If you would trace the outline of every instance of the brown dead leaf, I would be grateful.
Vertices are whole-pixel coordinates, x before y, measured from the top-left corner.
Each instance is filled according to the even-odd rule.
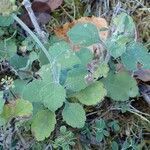
[[[43,13],[43,12],[46,13],[44,12],[49,13],[51,12],[51,10],[49,6],[46,2],[38,1],[34,0],[32,3],[32,8],[34,12]]]
[[[36,17],[39,24],[42,25],[46,24],[50,21],[51,15],[50,17],[50,12],[55,10],[57,8],[62,4],[63,0],[35,0],[32,2],[32,6],[33,12],[34,12]],[[33,28],[32,22],[31,21],[29,17],[27,12],[25,10],[25,12],[21,17],[21,19],[28,27]]]
[[[65,23],[62,27],[58,27],[54,29],[54,31],[57,37],[61,39],[67,40],[68,42],[67,33],[68,32],[70,28],[71,28],[76,24],[73,22],[70,23]]]
[[[49,8],[52,12],[53,11],[57,8],[62,4],[63,0],[34,0],[33,3],[34,6],[36,2],[36,6],[39,2],[39,7],[42,7],[40,5],[41,3],[45,3]]]
[[[134,76],[136,76],[136,78],[137,78],[145,82],[146,82],[150,81],[150,70],[138,69],[140,70],[138,70],[134,72]]]
[[[54,31],[57,37],[61,38],[62,39],[66,39],[64,40],[68,41],[67,33],[71,27],[72,28],[75,24],[80,23],[90,23],[94,24],[97,28],[101,29],[102,28],[108,28],[108,26],[107,21],[103,18],[97,17],[91,16],[93,17],[81,17],[81,18],[70,23],[65,23],[62,27],[58,27],[54,29]],[[102,31],[99,33],[102,40],[106,40],[106,39],[108,35],[108,31]]]
[[[142,95],[143,96],[145,101],[150,105],[150,85],[148,85],[143,83],[139,85],[139,90]]]
[[[42,12],[40,13],[36,12],[33,14],[35,14],[37,21],[40,26],[43,25],[47,24],[50,20],[51,17],[50,14]],[[27,12],[25,13],[21,16],[21,19],[28,27],[33,28],[34,28],[32,23]]]

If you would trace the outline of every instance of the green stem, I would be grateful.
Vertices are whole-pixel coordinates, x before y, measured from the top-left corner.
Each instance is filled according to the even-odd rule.
[[[55,72],[56,72],[53,66],[52,58],[42,43],[38,38],[28,27],[20,18],[18,18],[16,14],[12,14],[12,16],[16,22],[20,24],[23,29],[30,34],[30,35],[39,46],[44,53],[48,60],[51,66],[52,73],[54,81],[57,82],[58,82],[56,79],[57,75],[56,77]]]

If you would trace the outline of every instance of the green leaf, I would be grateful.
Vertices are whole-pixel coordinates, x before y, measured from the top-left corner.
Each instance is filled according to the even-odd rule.
[[[40,51],[39,56],[39,58],[41,65],[45,65],[49,63],[49,61],[47,57],[46,57],[44,52],[42,51]]]
[[[18,79],[14,81],[14,88],[12,90],[16,96],[17,95],[19,97],[23,96],[22,95],[22,93],[27,83],[27,82],[23,80]]]
[[[10,26],[14,21],[14,19],[10,16],[1,16],[0,14],[0,26],[5,27],[6,26]]]
[[[26,56],[22,57],[24,56],[20,56],[16,54],[14,56],[10,58],[10,62],[11,66],[12,66],[16,69],[20,69],[26,67],[28,62],[28,57]]]
[[[35,80],[32,82],[26,85],[26,86],[23,91],[23,98],[28,100],[32,102],[40,102],[44,104],[45,106],[46,107],[50,109],[51,111],[55,111],[63,105],[63,103],[66,99],[66,93],[64,88],[59,84],[53,82],[53,79],[51,74],[50,65],[45,65],[40,69],[39,74],[41,78],[42,79]]]
[[[109,54],[115,58],[117,58],[121,56],[126,50],[126,44],[131,41],[131,38],[128,37],[124,35],[121,35],[117,36],[113,36],[108,39],[107,40],[106,42],[107,50],[111,53]]]
[[[65,107],[62,113],[62,114],[64,121],[66,121],[67,124],[75,128],[80,128],[84,127],[85,121],[86,121],[86,117],[84,109],[83,109],[82,105],[81,105],[77,103],[66,103]]]
[[[97,131],[96,134],[96,141],[100,142],[104,139],[104,135],[103,132]]]
[[[33,108],[32,104],[28,101],[24,100],[17,100],[16,103],[15,108],[14,106],[15,112],[14,110],[14,115],[18,117],[22,117],[26,116],[27,117],[31,115],[32,115]]]
[[[131,17],[127,14],[123,12],[121,13],[114,18],[113,17],[113,22],[112,20],[114,27],[115,25],[115,30],[114,34],[119,34],[126,33],[124,34],[131,36],[129,37],[134,37],[136,27],[135,29],[135,25],[134,22],[132,18],[133,17]]]
[[[28,117],[32,115],[33,108],[31,103],[28,101],[21,99],[17,99],[17,100],[12,103],[11,103],[4,105],[3,111],[1,115],[0,116],[2,118],[7,122],[8,121],[14,117]]]
[[[127,46],[127,50],[121,57],[123,63],[128,70],[132,70],[134,71],[138,70],[137,65],[138,67],[138,63],[142,64],[142,68],[146,69],[150,69],[150,54],[149,54],[147,49],[141,44],[141,43],[136,42],[132,43]]]
[[[1,27],[0,29],[0,37],[4,35],[5,32],[4,31]]]
[[[62,42],[56,43],[51,46],[50,45],[49,52],[53,59],[53,63],[54,62],[59,65],[61,65],[61,69],[71,68],[75,65],[78,64],[80,64],[80,60],[79,59],[75,54],[69,45],[69,44],[63,41]]]
[[[99,79],[97,78],[102,77],[106,78],[108,74],[109,70],[109,68],[108,64],[104,63],[103,63],[99,65],[97,69],[93,74],[94,79]]]
[[[42,101],[40,98],[39,92],[42,88],[44,85],[41,79],[37,79],[39,80],[35,80],[28,84],[27,84],[25,88],[24,88],[22,93],[23,93],[22,97],[25,99],[30,101],[31,102],[38,102]]]
[[[91,62],[93,58],[93,55],[91,51],[87,48],[81,48],[80,51],[76,52],[76,54],[79,58],[81,62],[81,63],[83,66],[87,66],[87,64]]]
[[[39,74],[41,78],[36,80],[34,80],[28,84],[26,86],[23,91],[23,98],[28,100],[32,102],[41,102],[43,101],[39,98],[41,97],[39,93],[40,93],[40,89],[41,91],[43,87],[48,84],[53,84],[52,76],[50,70],[50,65],[43,65],[39,72]],[[50,94],[50,93],[51,92],[47,93]]]
[[[95,25],[91,24],[92,23],[87,23],[83,24],[79,23],[77,24],[71,28],[67,34],[69,38],[72,43],[80,46],[89,46],[95,43],[98,43],[100,40],[98,31]]]
[[[110,135],[108,131],[107,130],[103,130],[103,134],[108,137]]]
[[[107,93],[105,87],[104,89],[103,83],[96,81],[96,82],[87,87],[79,92],[73,95],[75,97],[83,104],[88,105],[95,105],[102,101],[104,97],[105,97]]]
[[[11,13],[17,10],[17,6],[15,4],[15,0],[1,0],[0,3],[0,14],[2,14],[4,16],[10,15]]]
[[[121,129],[120,128],[118,120],[115,120],[111,122],[107,125],[112,128],[112,131],[117,132]]]
[[[73,70],[68,71],[67,77],[66,81],[64,85],[67,90],[74,91],[74,92],[79,91],[82,89],[83,89],[88,86],[88,85],[85,80],[85,78],[88,72],[87,71],[85,67],[80,66],[76,68],[71,69]]]
[[[96,121],[96,128],[101,129],[105,129],[106,127],[106,125],[105,120],[101,119],[97,120]]]
[[[46,138],[48,138],[53,130],[54,130],[56,122],[56,118],[55,113],[52,112],[48,110],[42,110],[38,112],[33,119],[31,126],[31,130],[37,141],[42,141]]]
[[[4,58],[3,57],[7,58],[11,57],[17,52],[17,48],[16,43],[14,40],[9,40],[7,41],[0,41],[0,58]]]
[[[46,85],[41,89],[39,93],[40,95],[40,99],[43,100],[44,106],[48,108],[49,110],[54,111],[61,107],[63,105],[63,101],[64,103],[66,99],[65,100],[66,94],[66,90],[59,84],[48,84]],[[50,95],[49,93],[50,91]]]
[[[0,127],[5,125],[6,122],[4,121],[6,120],[0,117]]]
[[[136,81],[126,72],[121,72],[116,74],[110,73],[106,79],[104,79],[104,83],[106,90],[107,88],[108,96],[110,97],[114,100],[119,101],[125,101],[129,99],[129,97],[134,97],[138,95],[138,89]]]
[[[117,142],[113,141],[111,145],[112,150],[118,150],[119,148],[119,146]]]
[[[3,91],[0,91],[0,115],[1,113],[3,110],[3,109],[5,102],[3,98]]]

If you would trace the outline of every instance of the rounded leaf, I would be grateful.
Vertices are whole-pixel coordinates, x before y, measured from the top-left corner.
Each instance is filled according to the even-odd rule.
[[[69,44],[63,41],[61,42],[54,43],[51,47],[50,45],[49,52],[53,59],[52,61],[57,63],[55,64],[59,64],[61,65],[61,69],[72,68],[74,65],[82,63],[80,61],[80,60],[75,54],[71,48]]]
[[[95,43],[98,43],[100,39],[99,36],[99,34],[96,26],[91,23],[87,23],[81,24],[83,23],[79,23],[77,24],[71,28],[67,34],[72,43],[75,44],[85,46],[89,46]]]
[[[82,89],[83,89],[88,86],[88,85],[85,80],[85,78],[88,72],[87,72],[86,68],[85,68],[81,66],[80,66],[76,68],[71,69],[73,70],[68,71],[67,78],[64,85],[65,86],[67,90],[74,91],[74,92],[79,91]]]
[[[141,64],[141,68],[146,69],[150,69],[150,53],[148,53],[148,49],[145,48],[141,43],[137,42],[132,42],[134,43],[130,43],[127,47],[127,48],[126,52],[121,56],[122,61],[124,65],[128,70],[132,70],[134,71],[138,70],[138,66],[139,62]]]
[[[75,128],[80,128],[84,127],[85,121],[86,121],[86,117],[84,109],[83,109],[82,105],[81,105],[77,103],[66,103],[65,107],[62,113],[62,114],[64,121],[66,121],[67,124]]]
[[[125,101],[129,99],[129,97],[133,97],[137,96],[138,92],[138,89],[136,81],[126,72],[121,72],[117,74],[110,73],[108,76],[104,81],[105,88],[107,89],[108,95],[109,96],[114,100],[119,101]]]
[[[32,104],[28,101],[21,99],[17,99],[16,101],[12,101],[11,103],[4,105],[3,111],[1,115],[0,116],[1,117],[4,119],[6,120],[4,121],[9,121],[9,119],[12,119],[14,117],[28,117],[32,115],[33,108]]]
[[[63,101],[64,103],[66,99],[65,100],[66,96],[66,90],[59,84],[53,84],[49,85],[50,84],[46,85],[41,89],[39,95],[40,93],[40,99],[43,100],[44,106],[48,108],[50,110],[54,112],[55,111],[63,105]]]
[[[56,122],[56,118],[55,113],[52,112],[48,110],[42,110],[38,112],[35,116],[32,121],[31,128],[31,130],[37,140],[37,141],[41,141],[50,136],[51,132],[54,130]]]
[[[73,95],[75,97],[83,104],[88,105],[95,105],[103,100],[104,97],[106,96],[107,92],[103,85],[103,83],[97,81],[97,82],[94,83],[89,86],[88,87]]]

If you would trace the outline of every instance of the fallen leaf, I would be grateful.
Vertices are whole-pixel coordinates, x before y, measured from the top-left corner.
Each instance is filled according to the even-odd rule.
[[[139,87],[140,92],[143,96],[145,101],[150,105],[150,85],[144,84],[140,84]]]
[[[146,82],[150,81],[150,70],[138,69],[140,70],[135,71],[134,74],[135,77],[145,82]]]
[[[56,27],[54,30],[55,33],[58,38],[63,39],[67,41],[68,41],[67,33],[71,27],[73,27],[75,24],[75,22],[70,22],[72,23],[68,22],[66,23],[61,27]]]
[[[37,19],[37,21],[40,26],[43,25],[47,24],[50,20],[51,17],[50,14],[42,12],[40,13],[36,12],[34,13]],[[23,13],[25,14],[21,16],[21,19],[28,27],[33,28],[34,28],[32,23],[27,12],[25,13]]]
[[[39,25],[43,25],[47,24],[50,20],[51,16],[50,17],[50,12],[55,10],[57,8],[62,4],[63,0],[34,0],[32,3],[32,9],[36,17],[39,24]],[[20,17],[21,19],[28,27],[33,28],[33,25],[26,10],[25,9],[25,13]]]
[[[65,40],[68,41],[67,33],[71,27],[72,28],[75,24],[80,23],[91,23],[95,25],[98,29],[106,28],[107,30],[108,26],[107,21],[103,18],[97,17],[91,16],[93,17],[81,17],[81,18],[70,23],[65,23],[62,27],[58,27],[54,29],[54,31],[57,37]],[[102,40],[106,40],[106,39],[108,35],[108,31],[100,31],[99,33],[100,37]]]
[[[39,7],[41,7],[40,10],[42,9],[42,6],[41,5],[43,3],[45,4],[45,8],[43,8],[43,9],[47,9],[47,6],[50,8],[51,11],[53,11],[57,8],[62,4],[63,0],[35,0],[33,1],[33,5],[39,5]],[[48,5],[46,6],[46,5]]]
[[[32,8],[34,12],[42,13],[42,12],[46,13],[44,12],[50,13],[51,11],[50,7],[49,6],[46,2],[38,1],[33,0],[35,1],[32,2]]]

